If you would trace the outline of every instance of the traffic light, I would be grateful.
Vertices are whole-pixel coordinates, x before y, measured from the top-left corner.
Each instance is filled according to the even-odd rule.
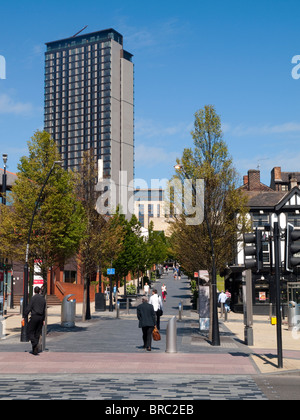
[[[244,245],[245,261],[245,269],[252,269],[257,272],[261,271],[263,267],[263,263],[262,240],[262,231],[256,229],[255,233],[250,233],[244,234],[244,239],[245,247]],[[245,258],[247,257],[253,257],[251,258]]]
[[[285,260],[286,270],[292,272],[294,267],[299,266],[300,264],[300,254],[297,257],[296,254],[300,253],[300,235],[300,230],[295,230],[294,226],[288,222],[286,230],[286,240],[285,245],[286,253]]]

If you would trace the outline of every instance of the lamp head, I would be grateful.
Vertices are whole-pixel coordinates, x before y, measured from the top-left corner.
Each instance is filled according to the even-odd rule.
[[[2,155],[3,159],[4,165],[6,165],[8,159],[8,155],[6,154],[4,154]]]
[[[173,167],[177,170],[179,170],[183,168],[183,165],[179,164],[177,164]]]
[[[54,165],[57,165],[62,166],[64,162],[62,161],[56,161],[55,160]]]

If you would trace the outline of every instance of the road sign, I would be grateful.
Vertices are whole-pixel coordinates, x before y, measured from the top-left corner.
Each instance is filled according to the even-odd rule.
[[[115,275],[115,268],[110,268],[108,269],[107,270],[107,275]]]

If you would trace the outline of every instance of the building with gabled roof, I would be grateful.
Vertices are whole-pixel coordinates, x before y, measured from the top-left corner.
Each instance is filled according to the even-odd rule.
[[[18,178],[17,174],[7,171],[6,170],[7,180],[7,190],[10,191],[13,185],[16,181]],[[4,169],[0,168],[0,189],[2,192],[2,183],[4,171]]]
[[[261,314],[270,314],[270,304],[275,305],[274,277],[270,273],[271,267],[274,267],[273,259],[274,251],[273,247],[270,242],[270,237],[275,221],[278,221],[281,231],[281,292],[282,300],[286,307],[289,299],[288,293],[289,283],[293,283],[300,282],[300,271],[297,267],[292,273],[285,270],[285,239],[284,234],[288,223],[294,224],[295,229],[300,229],[300,172],[282,172],[280,167],[274,167],[271,172],[271,178],[270,187],[260,182],[260,170],[249,170],[247,176],[244,176],[244,184],[239,188],[245,193],[248,198],[249,214],[253,229],[257,228],[262,230],[265,241],[263,243],[263,269],[261,274],[252,273],[253,285],[253,301],[254,313]],[[226,280],[226,287],[232,292],[232,306],[235,311],[242,311],[243,305],[243,297],[242,288],[244,267],[244,250],[243,237],[237,242],[237,254],[235,262],[231,265],[227,271]]]

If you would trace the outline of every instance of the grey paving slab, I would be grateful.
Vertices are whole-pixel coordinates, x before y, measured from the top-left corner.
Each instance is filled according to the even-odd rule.
[[[43,375],[33,376],[29,378],[22,376],[0,376],[0,400],[12,399],[17,400],[85,400],[122,400],[151,401],[174,400],[178,401],[199,400],[265,400],[266,397],[250,376],[184,376],[146,375],[142,376],[130,375],[123,376],[111,375],[63,375],[57,376]]]

